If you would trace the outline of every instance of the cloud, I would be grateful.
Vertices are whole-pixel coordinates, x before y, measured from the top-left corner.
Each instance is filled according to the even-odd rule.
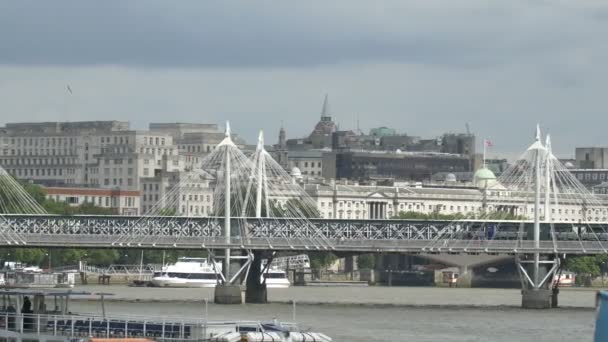
[[[329,93],[334,113],[342,128],[354,128],[357,116],[363,129],[385,125],[416,136],[431,137],[447,131],[463,131],[467,121],[479,137],[493,138],[496,153],[517,153],[526,147],[537,122],[553,134],[554,149],[564,155],[572,155],[574,145],[605,145],[606,105],[604,91],[608,77],[608,46],[604,40],[608,27],[608,3],[594,0],[512,1],[465,0],[457,1],[416,1],[396,0],[377,2],[354,0],[285,2],[281,1],[236,2],[183,0],[178,2],[154,1],[26,1],[0,1],[0,117],[4,122],[51,120],[90,120],[107,119],[132,120],[137,128],[145,128],[150,121],[222,122],[229,118],[238,132],[253,142],[258,128],[264,128],[270,141],[283,120],[290,138],[308,134],[318,118],[323,94]],[[73,96],[66,96],[65,84],[72,84]]]
[[[99,2],[57,0],[41,2],[35,1],[4,2],[0,11],[0,39],[3,43],[0,63],[18,65],[123,65],[139,67],[303,67],[339,63],[398,62],[472,67],[491,65],[527,58],[535,54],[546,56],[574,46],[597,42],[602,38],[600,27],[605,28],[605,8],[592,1],[580,1],[574,4],[564,1],[554,1],[549,4],[529,1],[489,2],[480,0],[446,1],[387,1],[374,3],[360,0],[286,2],[269,0],[258,2],[181,1],[177,3],[161,1],[122,1],[114,0]]]

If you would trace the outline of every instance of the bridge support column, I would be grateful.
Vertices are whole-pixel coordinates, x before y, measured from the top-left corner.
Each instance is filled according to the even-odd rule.
[[[248,275],[246,280],[246,284],[245,303],[258,303],[263,304],[268,302],[267,297],[267,289],[266,284],[261,282],[261,273],[262,267],[261,263],[262,259],[262,253],[258,252],[254,252],[254,258]]]
[[[470,288],[471,286],[473,275],[473,271],[467,266],[463,266],[459,268],[459,275],[457,281],[457,287],[466,288]]]
[[[522,283],[522,308],[527,309],[548,309],[557,307],[559,290],[552,287],[553,283],[553,277],[559,265],[559,259],[554,259],[550,256],[541,256],[536,264],[533,260],[522,260],[518,258],[516,260]],[[534,268],[537,268],[538,276],[537,282],[529,274],[533,274]],[[532,258],[531,254],[529,257]]]
[[[243,299],[242,290],[240,285],[230,284],[222,284],[220,285],[216,285],[214,295],[214,304],[243,304]]]
[[[548,309],[552,308],[552,292],[550,289],[542,288],[532,289],[522,289],[522,308],[527,309]]]

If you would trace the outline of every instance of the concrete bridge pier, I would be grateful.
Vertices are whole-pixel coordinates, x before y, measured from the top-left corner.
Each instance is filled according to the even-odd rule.
[[[262,266],[261,262],[263,257],[263,253],[259,252],[253,252],[254,258],[246,280],[245,303],[256,303],[263,304],[268,302],[267,297],[267,289],[266,284],[261,282],[262,270]]]
[[[527,289],[522,289],[522,308],[527,309],[548,309],[552,308],[552,292],[550,289],[542,288],[529,288]]]
[[[226,281],[225,283],[216,285],[214,293],[214,303],[219,304],[243,304],[243,289],[241,283],[238,279],[233,283],[229,283],[228,280],[234,276],[241,265],[242,262],[238,259],[231,259],[226,263],[225,259],[223,269],[226,270],[226,264],[230,265],[227,269],[228,272],[224,274]],[[243,253],[237,253],[236,254],[242,256]]]
[[[540,256],[539,261],[536,267],[538,267],[538,277],[533,277],[535,264],[532,260],[520,260],[517,262],[520,269],[520,275],[522,278],[522,308],[527,309],[548,309],[558,307],[558,299],[559,289],[553,287],[553,278],[556,269],[559,264],[559,260],[554,260],[552,256]]]
[[[237,284],[220,284],[216,285],[214,293],[214,303],[219,304],[241,304],[243,303],[241,286]]]
[[[459,267],[459,273],[457,286],[459,287],[470,288],[472,283],[473,274],[473,270],[471,269],[466,265]]]

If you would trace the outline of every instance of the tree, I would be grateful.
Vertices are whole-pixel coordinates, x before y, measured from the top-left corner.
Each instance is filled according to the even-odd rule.
[[[337,256],[330,252],[313,252],[309,253],[310,265],[312,270],[320,270],[332,265],[337,259]]]
[[[34,200],[40,204],[44,203],[46,199],[46,193],[45,189],[38,185],[29,182],[21,181],[20,180],[20,184],[24,189]]]
[[[357,259],[357,263],[358,269],[373,269],[375,266],[375,255],[373,254],[361,254],[363,255],[359,255]]]
[[[158,215],[159,216],[176,216],[177,214],[177,212],[175,208],[163,208],[159,210]]]
[[[32,265],[38,265],[42,267],[48,267],[49,258],[53,265],[73,265],[82,260],[87,260],[92,263],[98,265],[108,265],[115,262],[118,258],[116,250],[95,250],[89,251],[81,249],[66,248],[60,249],[18,248],[0,249],[0,258],[5,261],[16,261]],[[46,198],[46,192],[42,186],[22,181],[20,184],[26,192],[50,214],[65,215],[92,214],[90,215],[112,215],[112,209],[99,207],[91,203],[85,203],[79,206],[74,207],[66,203]]]
[[[565,269],[575,273],[577,275],[576,282],[581,285],[590,286],[593,279],[601,275],[602,271],[602,265],[608,261],[608,256],[604,255],[596,255],[594,256],[576,256],[567,258],[565,264]]]

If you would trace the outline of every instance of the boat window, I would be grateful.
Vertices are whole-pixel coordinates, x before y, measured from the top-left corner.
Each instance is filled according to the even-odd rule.
[[[215,280],[216,279],[216,275],[212,273],[193,273],[188,276],[189,279],[211,279]]]
[[[286,278],[285,274],[283,273],[270,273],[266,274],[265,272],[264,277],[264,278],[271,279],[279,279]]]

